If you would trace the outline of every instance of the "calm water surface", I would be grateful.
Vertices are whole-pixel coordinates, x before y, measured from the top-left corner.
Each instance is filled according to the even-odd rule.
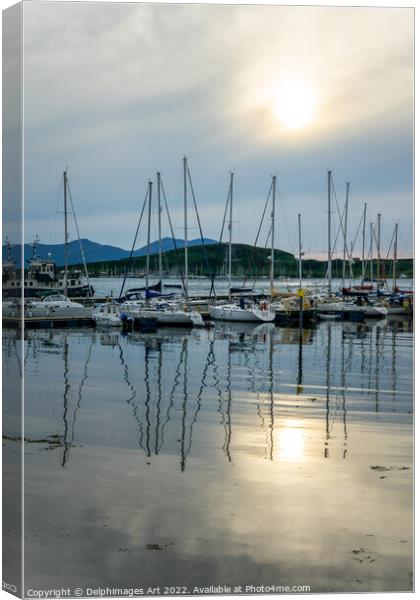
[[[115,297],[119,297],[123,283],[123,278],[112,278],[92,278],[91,283],[95,291],[95,297],[104,297],[112,294]],[[254,288],[255,292],[268,294],[270,289],[270,282],[268,277],[260,279],[256,279],[250,278],[245,280],[242,278],[235,278],[232,283],[233,286],[240,287]],[[189,279],[188,287],[190,295],[208,295],[210,288],[210,281],[206,278]],[[299,288],[299,278],[284,277],[274,282],[275,288],[280,290],[295,289]],[[303,287],[326,291],[326,278],[303,278]],[[125,292],[129,289],[134,288],[141,288],[145,286],[145,278],[127,278],[123,288]],[[229,283],[227,278],[216,278],[214,282],[216,293],[223,294],[227,294],[229,289]],[[181,289],[176,289],[169,287],[173,284],[180,286],[182,282],[179,278],[165,278],[163,281],[166,293],[181,293]],[[397,286],[401,289],[413,289],[413,279],[397,279]],[[340,290],[342,286],[342,279],[332,278],[332,290]],[[354,280],[346,279],[346,286],[359,285],[361,280]],[[150,285],[158,283],[158,278],[152,275]]]
[[[27,331],[24,351],[26,400],[25,405],[25,538],[26,588],[69,587],[73,588],[173,586],[248,585],[309,585],[313,591],[358,591],[409,590],[412,586],[412,323],[387,320],[365,324],[323,323],[314,330],[279,328],[272,325],[218,324],[213,330],[160,330],[156,333],[127,335],[90,329]],[[5,331],[5,377],[16,356],[16,331]],[[14,440],[5,440],[6,451],[13,453]]]

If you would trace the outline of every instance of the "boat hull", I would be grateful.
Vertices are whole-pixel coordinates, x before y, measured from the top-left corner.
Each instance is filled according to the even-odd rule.
[[[204,322],[200,314],[195,312],[190,312],[179,310],[180,311],[150,310],[141,310],[136,314],[131,314],[135,318],[155,319],[159,325],[168,326],[179,326],[181,327],[204,326]]]
[[[45,319],[43,318],[72,319],[91,319],[92,317],[91,311],[85,307],[81,306],[76,307],[60,306],[30,306],[25,309],[25,317],[34,318],[38,318]]]
[[[360,305],[336,302],[334,303],[319,304],[317,308],[318,313],[329,314],[343,314],[345,319],[346,314],[351,313],[355,315],[358,313],[363,314],[363,318],[384,318],[387,314],[387,308],[380,306]]]
[[[97,326],[106,327],[121,327],[121,319],[116,317],[98,316],[93,315],[95,316],[93,318]]]
[[[92,309],[84,306],[81,304],[59,296],[55,298],[52,296],[48,296],[42,301],[32,301],[25,303],[24,310],[24,318],[37,318],[46,319],[50,318],[57,319],[92,319]]]
[[[406,308],[398,306],[391,306],[387,308],[387,314],[390,316],[396,315],[397,316],[412,316],[413,312],[412,308]]]
[[[242,309],[237,307],[221,306],[215,306],[210,308],[209,313],[211,319],[223,321],[244,322],[273,322],[276,316],[274,312],[269,310],[253,309]]]
[[[319,313],[318,315],[319,319],[323,320],[327,320],[331,321],[338,320],[342,319],[342,315],[341,315],[338,313]]]

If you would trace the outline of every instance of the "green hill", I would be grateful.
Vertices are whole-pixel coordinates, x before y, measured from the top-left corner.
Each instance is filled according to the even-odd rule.
[[[189,266],[189,273],[194,275],[207,277],[225,275],[227,271],[227,264],[228,248],[227,244],[213,244],[202,246],[196,246],[188,248]],[[268,277],[270,270],[270,249],[261,248],[243,244],[232,244],[232,267],[233,275],[239,277]],[[298,277],[298,261],[292,254],[281,250],[275,250],[275,277],[289,276]],[[128,259],[102,261],[89,263],[89,272],[92,276],[109,275],[123,275],[127,267]],[[184,255],[183,246],[163,253],[163,267],[164,275],[177,277],[184,264]],[[307,259],[302,262],[303,277],[325,277],[327,262],[313,259]],[[413,259],[402,259],[398,261],[397,275],[405,274],[410,279],[413,275]],[[146,265],[146,256],[141,256],[133,259],[129,268],[130,272],[144,272]],[[382,261],[382,276],[392,277],[392,261]],[[342,269],[342,259],[333,260],[333,277],[341,277]],[[150,271],[155,274],[158,270],[158,255],[153,253],[150,257]],[[361,262],[358,258],[354,260],[353,271],[355,277],[361,277]],[[374,277],[376,277],[376,261],[374,261]]]

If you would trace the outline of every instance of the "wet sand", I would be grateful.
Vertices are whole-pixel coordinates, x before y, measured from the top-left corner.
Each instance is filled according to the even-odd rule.
[[[357,449],[343,460],[343,446],[336,447],[336,434],[332,433],[330,448],[324,447],[324,421],[283,419],[273,431],[276,444],[273,462],[265,460],[257,437],[239,428],[231,445],[232,463],[217,466],[199,456],[190,459],[186,472],[180,472],[178,456],[167,457],[164,463],[152,458],[146,468],[135,451],[79,448],[72,457],[71,474],[54,470],[54,452],[49,452],[43,469],[36,468],[28,458],[29,479],[36,478],[36,486],[54,492],[36,500],[43,509],[27,521],[26,561],[30,562],[30,587],[59,586],[76,583],[82,587],[160,585],[310,585],[312,591],[402,591],[411,589],[412,549],[411,487],[412,483],[410,427],[384,426],[374,433],[369,426],[352,425],[352,447]],[[58,553],[63,570],[51,568]],[[327,461],[323,454],[326,448],[331,451]],[[375,470],[376,465],[392,470]]]

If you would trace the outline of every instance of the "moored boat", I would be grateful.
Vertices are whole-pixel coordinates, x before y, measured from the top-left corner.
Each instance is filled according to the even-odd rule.
[[[159,325],[192,327],[190,326],[200,327],[204,327],[205,325],[202,315],[197,311],[191,309],[186,306],[182,306],[176,302],[160,302],[158,301],[154,303],[128,302],[122,304],[122,309],[134,319],[143,318],[150,318],[155,319]]]
[[[109,327],[119,327],[122,325],[121,316],[121,310],[119,305],[111,302],[106,302],[106,303],[96,308],[93,312],[92,316],[94,321],[96,325],[100,326]]]
[[[32,255],[25,270],[25,276],[22,281],[16,269],[16,265],[11,256],[11,245],[6,240],[7,248],[7,258],[3,263],[3,298],[18,298],[22,296],[22,284],[23,286],[23,297],[28,298],[41,298],[51,292],[64,293],[66,284],[67,288],[66,296],[74,298],[82,298],[93,297],[94,290],[87,279],[78,268],[69,270],[66,278],[64,271],[59,269],[51,257],[45,258],[38,256],[38,249],[39,241],[37,237],[32,244]]]
[[[388,315],[402,315],[411,316],[413,313],[413,300],[411,296],[403,296],[401,297],[391,297],[384,302],[385,307],[386,306]]]
[[[342,315],[338,313],[319,313],[318,316],[319,319],[324,320],[340,320],[342,319]]]
[[[92,310],[79,303],[73,301],[61,294],[53,294],[43,298],[42,300],[32,300],[25,303],[24,310],[24,318],[31,318],[47,319],[51,318],[68,320],[67,319],[92,319]]]
[[[210,318],[217,320],[226,321],[257,322],[271,322],[275,320],[276,314],[274,310],[265,302],[263,302],[258,305],[244,302],[239,304],[232,303],[218,304],[210,307],[209,312]]]
[[[320,303],[317,307],[318,314],[338,314],[342,313],[345,314],[350,312],[353,313],[363,313],[364,317],[371,318],[384,318],[387,314],[387,308],[379,304],[373,304],[358,302],[337,301],[333,302]]]

